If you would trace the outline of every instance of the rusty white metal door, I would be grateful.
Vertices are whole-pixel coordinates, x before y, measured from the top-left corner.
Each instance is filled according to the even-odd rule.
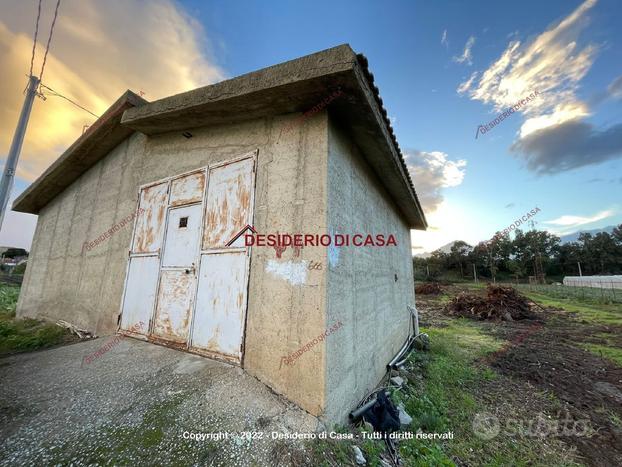
[[[191,335],[190,346],[193,350],[223,358],[235,362],[240,362],[243,354],[243,342],[247,300],[248,276],[250,248],[245,248],[243,236],[230,246],[225,246],[234,236],[248,224],[252,224],[252,219],[255,173],[255,159],[254,155],[209,169],[197,294]]]
[[[130,257],[127,282],[123,304],[121,326],[121,330],[131,330],[143,334],[148,333],[148,324],[152,315],[155,300],[159,269],[159,259],[157,255],[155,256]]]
[[[169,178],[141,187],[139,192],[138,215],[135,224],[130,251],[124,293],[121,308],[121,330],[134,334],[141,321],[145,324],[139,332],[156,338],[160,337],[178,342],[183,335],[187,339],[189,318],[196,281],[196,274],[193,265],[198,262],[203,198],[205,190],[206,168]]]
[[[169,210],[163,254],[155,317],[152,332],[153,336],[170,342],[187,344],[196,280],[196,263],[199,252],[202,207],[201,203],[196,205],[173,208]]]
[[[201,204],[190,206],[170,209],[168,219],[162,263],[163,268],[179,267],[184,268],[194,265],[199,252],[199,245],[201,221]]]
[[[200,269],[199,283],[191,346],[237,361],[241,358],[241,349],[243,330],[245,306],[247,301],[246,290],[247,255],[243,252],[232,251],[202,255]]]
[[[160,267],[160,251],[163,239],[164,225],[168,194],[168,183],[164,182],[143,188],[140,193],[137,215],[130,253],[126,282],[122,304],[121,330],[130,330],[134,333],[147,334],[154,307]],[[146,324],[139,327],[141,321]]]

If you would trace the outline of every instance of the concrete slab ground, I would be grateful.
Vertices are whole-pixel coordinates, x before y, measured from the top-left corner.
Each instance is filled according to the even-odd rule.
[[[299,465],[307,460],[300,441],[273,440],[270,433],[312,433],[319,428],[317,419],[275,393],[239,368],[176,350],[126,338],[88,365],[82,361],[114,338],[109,336],[58,348],[0,359],[0,465],[227,465],[246,466]],[[220,433],[263,432],[262,439],[229,439],[200,441],[184,438],[193,433]]]

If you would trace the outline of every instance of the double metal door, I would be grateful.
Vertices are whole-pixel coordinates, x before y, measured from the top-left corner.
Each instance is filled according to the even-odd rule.
[[[138,332],[150,340],[239,363],[242,359],[250,257],[250,249],[244,246],[242,237],[230,246],[226,244],[252,220],[255,167],[255,153],[239,159],[143,187],[139,199],[140,212],[135,225],[122,306],[121,329],[135,334],[135,324],[141,321],[150,323]]]

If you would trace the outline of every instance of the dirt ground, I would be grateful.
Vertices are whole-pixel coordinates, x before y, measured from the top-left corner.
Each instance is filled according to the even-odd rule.
[[[485,384],[480,388],[479,400],[499,406],[517,404],[531,406],[534,413],[546,413],[564,421],[548,431],[548,436],[553,436],[563,441],[582,463],[595,466],[607,466],[622,465],[622,368],[610,361],[581,348],[583,344],[607,344],[622,348],[622,326],[596,324],[579,319],[572,313],[549,307],[539,309],[537,319],[508,322],[476,322],[485,332],[509,342],[498,351],[480,360],[479,364],[488,366],[505,377]],[[416,296],[423,326],[446,327],[448,318],[444,312],[443,302],[434,297]],[[454,286],[444,287],[446,297],[455,296],[462,288]],[[542,398],[535,395],[551,394],[555,402],[543,403]]]
[[[492,366],[503,374],[529,381],[538,388],[550,391],[560,400],[564,402],[573,424],[587,420],[594,432],[591,436],[561,436],[566,442],[575,445],[582,456],[592,465],[622,465],[622,427],[615,425],[611,415],[622,416],[622,368],[578,347],[576,343],[604,343],[596,334],[606,332],[618,335],[618,343],[622,348],[622,326],[615,329],[610,326],[595,326],[574,322],[562,313],[547,309],[543,326],[532,333],[519,345],[513,346],[492,362]],[[513,327],[519,332],[525,325],[521,323]]]

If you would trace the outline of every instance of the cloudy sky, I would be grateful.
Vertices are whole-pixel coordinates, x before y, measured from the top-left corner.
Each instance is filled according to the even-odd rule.
[[[148,101],[211,83],[346,42],[368,58],[431,226],[427,232],[413,232],[414,253],[430,251],[458,238],[472,243],[489,238],[537,206],[541,210],[534,219],[537,228],[560,234],[622,223],[622,28],[622,4],[616,0],[576,0],[507,2],[502,5],[486,1],[384,2],[272,1],[269,8],[262,2],[177,1],[63,0],[42,82],[99,115],[126,89],[142,92]],[[30,64],[37,1],[3,0],[0,28],[0,156],[6,157],[22,102]],[[17,174],[13,198],[21,192],[96,118],[49,92],[46,100],[36,99]],[[9,212],[0,235],[0,245],[29,247],[37,217]],[[34,71],[38,75],[56,1],[43,0]],[[511,107],[514,111],[492,128],[478,130]]]

